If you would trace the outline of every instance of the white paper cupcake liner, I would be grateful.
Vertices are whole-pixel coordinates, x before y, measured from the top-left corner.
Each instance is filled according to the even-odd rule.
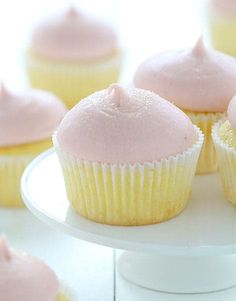
[[[76,104],[81,99],[98,90],[104,89],[111,84],[118,81],[121,65],[123,55],[121,50],[117,50],[117,52],[103,59],[89,62],[79,63],[81,62],[67,63],[49,60],[42,58],[35,54],[29,49],[26,53],[26,68],[29,80],[32,87],[51,91],[61,98],[69,108]]]
[[[225,142],[221,140],[218,134],[219,129],[222,124],[225,120],[223,119],[215,124],[212,131],[212,136],[216,149],[217,156],[219,167],[222,183],[222,184],[226,198],[231,202],[235,204],[236,204],[236,152],[234,148],[229,146]]]
[[[197,168],[197,174],[204,174],[216,172],[218,169],[216,154],[214,143],[213,143],[211,134],[212,132],[212,127],[214,124],[225,116],[225,113],[204,113],[190,112],[186,112],[186,113],[194,124],[199,127],[202,131],[204,135],[204,141],[198,163]]]
[[[35,156],[31,155],[0,155],[0,206],[15,207],[20,207],[24,206],[21,196],[20,191],[20,183],[21,177],[25,168],[28,164]]]
[[[72,206],[78,213],[87,218],[97,222],[116,225],[139,225],[156,223],[170,218],[178,214],[184,209],[187,204],[191,190],[193,178],[195,173],[196,166],[204,138],[202,132],[195,126],[196,137],[196,141],[193,146],[181,154],[158,161],[130,164],[112,164],[93,162],[83,160],[79,160],[63,152],[57,142],[56,135],[54,135],[53,140],[62,168],[64,176],[68,198]]]

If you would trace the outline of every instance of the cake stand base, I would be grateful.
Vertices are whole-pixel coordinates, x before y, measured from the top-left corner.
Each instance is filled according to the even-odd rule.
[[[149,253],[124,252],[119,259],[118,264],[119,271],[123,277],[133,283],[142,287],[158,291],[173,293],[203,293],[217,291],[232,287],[236,285],[236,255],[195,257],[169,256],[161,256]]]

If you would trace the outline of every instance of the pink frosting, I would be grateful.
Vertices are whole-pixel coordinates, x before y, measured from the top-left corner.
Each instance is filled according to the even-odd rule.
[[[117,84],[113,84],[108,89],[97,92],[86,98],[78,104],[70,111],[66,115],[59,127],[57,133],[57,140],[60,147],[69,154],[81,159],[105,163],[131,163],[157,160],[181,153],[187,149],[194,143],[195,135],[193,126],[189,118],[180,110],[171,103],[148,91],[132,88],[127,88],[126,90]]]
[[[236,130],[236,96],[234,96],[231,101],[228,107],[228,111],[227,112],[229,121],[233,129]]]
[[[152,91],[167,99],[183,109],[200,112],[222,112],[226,110],[230,100],[236,93],[236,59],[214,50],[209,50],[205,48],[201,38],[192,49],[176,51],[168,51],[152,57],[148,59],[139,66],[134,76],[134,85],[139,88],[147,89]]]
[[[18,300],[31,301],[55,301],[59,290],[59,285],[58,280],[54,272],[40,260],[25,254],[16,252],[9,249],[5,238],[0,239],[0,300],[5,301],[14,301]]]
[[[97,59],[109,55],[117,49],[117,38],[115,33],[111,26],[91,16],[82,13],[71,7],[65,14],[53,17],[47,20],[45,20],[34,30],[32,35],[31,46],[34,51],[45,58],[63,60],[84,60]]]
[[[231,15],[235,15],[236,13],[236,1],[234,0],[211,0],[210,3],[210,8],[217,11],[218,12],[220,12],[224,14]]]
[[[63,103],[55,96],[48,92],[37,90],[33,90],[21,95],[17,95],[9,91],[2,85],[0,89],[0,147],[28,143],[45,139],[50,137],[56,129],[62,119],[67,111]]]

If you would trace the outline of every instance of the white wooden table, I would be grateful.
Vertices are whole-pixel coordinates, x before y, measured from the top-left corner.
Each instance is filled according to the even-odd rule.
[[[63,283],[72,288],[76,295],[76,301],[176,301],[235,301],[236,295],[236,288],[215,293],[194,295],[180,295],[160,293],[144,289],[132,284],[121,278],[117,271],[114,278],[113,253],[112,249],[81,241],[70,237],[60,232],[54,230],[37,220],[27,209],[13,210],[8,210],[0,209],[0,232],[6,234],[12,246],[17,249],[23,250],[41,258],[53,268]],[[119,256],[119,250],[116,255]]]

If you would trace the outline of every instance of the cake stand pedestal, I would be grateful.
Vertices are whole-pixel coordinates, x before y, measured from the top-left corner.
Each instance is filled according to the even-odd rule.
[[[76,238],[118,249],[127,250],[121,256],[118,262],[118,269],[124,278],[140,286],[154,290],[176,293],[199,293],[216,291],[228,288],[236,285],[236,212],[234,207],[224,199],[218,175],[197,176],[194,183],[192,196],[189,204],[185,211],[177,217],[169,221],[160,224],[134,227],[124,227],[104,225],[90,221],[76,214],[69,204],[66,195],[62,173],[54,150],[49,150],[38,157],[28,166],[22,178],[22,196],[27,207],[42,221],[63,231]]]
[[[119,270],[124,278],[142,287],[154,290],[172,293],[201,293],[217,291],[235,286],[236,282],[236,255],[226,256],[185,257],[177,256],[164,256],[153,254],[139,254],[135,252],[125,252],[121,257],[119,261]]]

